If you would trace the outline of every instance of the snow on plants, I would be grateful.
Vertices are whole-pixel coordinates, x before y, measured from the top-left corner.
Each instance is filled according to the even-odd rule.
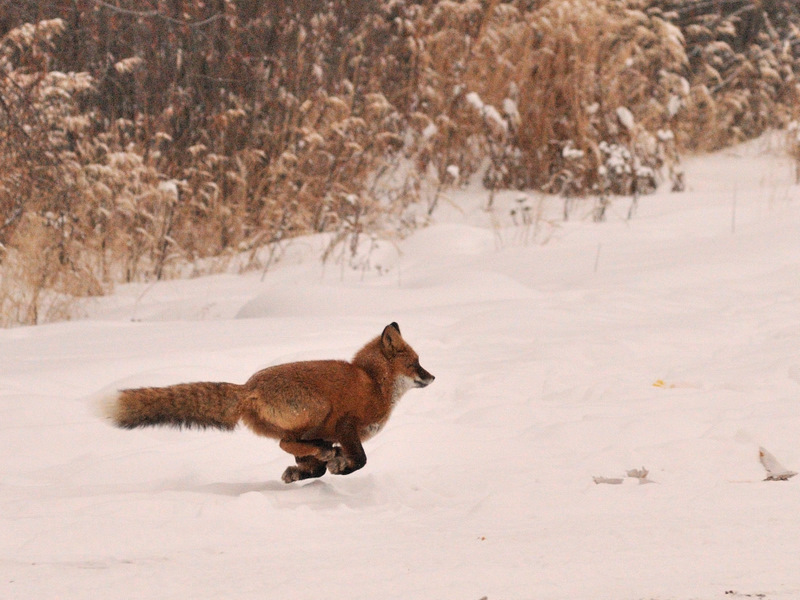
[[[471,92],[466,95],[466,101],[478,112],[488,125],[494,126],[498,131],[506,131],[508,128],[508,123],[496,108],[490,104],[485,103],[476,92]],[[506,104],[505,108],[509,117],[515,116],[514,107]],[[518,110],[515,114],[518,115]]]
[[[632,131],[635,126],[635,120],[632,112],[626,107],[621,106],[616,109],[616,113],[619,120],[627,130]]]
[[[793,162],[764,140],[684,163],[690,185],[682,195],[663,190],[641,198],[636,218],[625,220],[626,200],[611,198],[602,225],[585,217],[559,221],[561,199],[541,196],[524,221],[517,212],[530,201],[516,192],[497,192],[490,212],[482,188],[455,189],[428,226],[395,245],[380,245],[370,259],[382,269],[355,270],[317,259],[326,239],[314,235],[288,243],[269,272],[122,286],[111,296],[86,302],[82,320],[0,331],[0,462],[0,595],[4,598],[249,599],[374,598],[685,600],[757,597],[776,600],[800,598],[800,478],[788,478],[800,467],[800,240],[800,189],[794,183]],[[279,476],[294,461],[277,444],[241,428],[231,433],[166,429],[118,430],[95,416],[92,405],[114,389],[202,380],[242,382],[259,368],[293,360],[348,357],[393,320],[437,379],[430,387],[406,393],[382,432],[364,445],[369,463],[356,473],[284,485]]]

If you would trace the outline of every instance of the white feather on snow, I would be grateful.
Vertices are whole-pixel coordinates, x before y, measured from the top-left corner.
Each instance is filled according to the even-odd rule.
[[[636,218],[625,222],[628,199],[613,200],[607,223],[559,222],[560,200],[537,197],[537,226],[513,227],[509,213],[519,193],[497,194],[492,215],[485,212],[485,191],[452,191],[433,224],[377,257],[389,273],[382,276],[319,265],[315,237],[296,241],[262,282],[260,273],[120,287],[115,295],[87,304],[89,319],[1,331],[0,412],[2,477],[0,481],[0,582],[3,598],[237,598],[373,598],[723,599],[728,591],[779,599],[800,597],[799,479],[765,484],[757,450],[763,444],[789,465],[800,465],[798,396],[800,392],[800,192],[789,160],[767,153],[764,141],[685,163],[689,192],[641,197]],[[368,465],[352,475],[286,485],[278,478],[292,459],[271,442],[244,430],[228,433],[149,429],[122,432],[94,416],[90,405],[119,388],[197,380],[243,381],[259,368],[288,360],[347,357],[395,319],[437,381],[405,395],[381,433],[367,443]],[[597,473],[618,475],[643,463],[658,485],[594,485]]]
[[[759,447],[759,458],[767,473],[766,481],[782,481],[787,480],[797,475],[797,472],[792,471],[783,466],[769,451],[762,447]]]

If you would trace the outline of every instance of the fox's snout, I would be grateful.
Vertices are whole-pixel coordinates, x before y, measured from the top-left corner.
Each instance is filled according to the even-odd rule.
[[[417,370],[414,380],[416,387],[425,387],[434,381],[435,377],[430,373],[426,370],[420,366]]]

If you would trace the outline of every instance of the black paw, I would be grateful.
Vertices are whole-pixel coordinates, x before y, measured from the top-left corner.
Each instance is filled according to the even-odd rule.
[[[365,465],[366,461],[361,462],[361,461],[352,462],[347,460],[344,456],[338,456],[332,460],[327,462],[327,469],[330,474],[346,475],[352,473],[360,469]]]
[[[343,475],[351,472],[348,468],[347,461],[344,456],[340,454],[327,462],[327,469],[329,473]]]
[[[287,467],[282,476],[282,480],[286,483],[291,483],[302,479],[308,476],[299,468],[294,466],[289,466],[291,467]]]
[[[328,473],[340,475],[346,475],[354,472],[363,467],[363,465],[357,464],[349,463],[345,457],[341,456],[327,463]]]

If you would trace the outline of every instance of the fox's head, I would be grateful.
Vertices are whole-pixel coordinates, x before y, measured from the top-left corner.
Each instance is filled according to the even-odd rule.
[[[403,392],[412,387],[425,387],[434,381],[435,377],[420,365],[418,354],[403,340],[397,323],[394,322],[384,328],[380,341],[381,350],[392,366],[392,374],[395,378],[395,386],[403,388]]]

